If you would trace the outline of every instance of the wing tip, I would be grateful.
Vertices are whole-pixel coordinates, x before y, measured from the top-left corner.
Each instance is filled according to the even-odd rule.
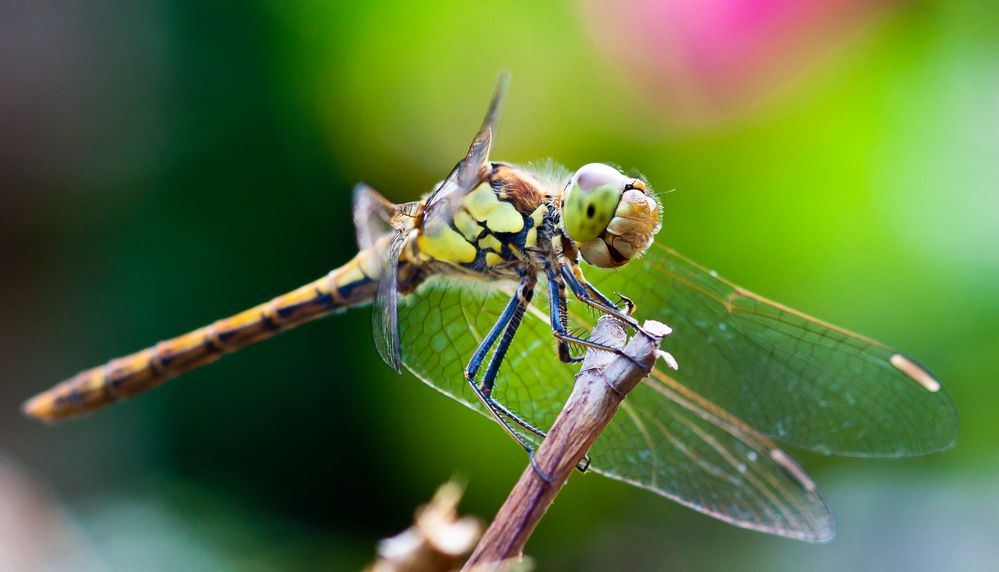
[[[499,72],[490,105],[483,123],[483,128],[494,129],[494,124],[497,119],[509,88],[511,77],[510,72],[506,69],[501,69]]]
[[[652,486],[639,480],[625,477],[598,467],[590,467],[593,472],[608,478],[626,483],[670,500],[680,505],[726,524],[747,530],[769,534],[785,538],[816,544],[827,543],[835,537],[837,529],[836,522],[825,501],[817,490],[805,491],[810,500],[804,513],[797,513],[804,517],[804,522],[800,522],[797,528],[788,527],[773,523],[766,523],[759,521],[741,520],[730,515],[710,508],[661,488]]]
[[[501,68],[497,74],[497,85],[496,92],[504,91],[508,88],[511,81],[512,74],[508,68]]]
[[[780,448],[772,448],[769,452],[770,459],[775,463],[793,480],[803,488],[806,492],[815,492],[817,486],[815,482],[798,462]]]
[[[814,535],[806,535],[791,537],[802,541],[814,544],[824,544],[833,540],[837,533],[835,521],[830,514],[825,527],[820,530],[817,530]]]
[[[923,366],[913,359],[900,353],[895,353],[889,359],[889,363],[899,371],[907,376],[928,391],[932,393],[936,393],[940,391],[942,387],[941,383]]]

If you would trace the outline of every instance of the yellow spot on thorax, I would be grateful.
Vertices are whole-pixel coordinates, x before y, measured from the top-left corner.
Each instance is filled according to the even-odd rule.
[[[476,259],[477,249],[471,244],[459,233],[446,224],[435,225],[432,233],[421,232],[416,241],[422,253],[440,261],[456,263],[469,263]]]
[[[534,223],[534,227],[536,228],[543,224],[544,218],[548,212],[548,208],[544,203],[536,209],[531,213],[530,217]]]
[[[483,183],[464,198],[463,204],[472,217],[485,224],[493,232],[514,233],[524,229],[524,217],[511,203],[500,200],[496,193],[488,183]]]
[[[525,238],[525,247],[530,248],[536,247],[537,243],[537,228],[543,224],[544,218],[548,213],[548,207],[543,204],[537,207],[530,215],[533,225],[531,229],[529,229]]]
[[[481,248],[487,250],[492,250],[497,253],[500,253],[502,250],[502,244],[494,235],[489,234],[484,236],[480,239],[478,243]]]
[[[528,230],[525,239],[525,248],[534,248],[537,243],[537,229],[533,227]]]
[[[474,241],[480,236],[484,229],[468,212],[459,209],[454,216],[454,223],[456,228],[460,231],[462,235],[470,241]]]

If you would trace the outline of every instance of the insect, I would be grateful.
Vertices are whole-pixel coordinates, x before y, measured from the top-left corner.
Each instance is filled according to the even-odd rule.
[[[364,184],[355,187],[353,212],[360,251],[352,260],[314,282],[231,317],[81,373],[26,402],[24,412],[41,420],[56,421],[85,414],[305,322],[370,302],[375,346],[386,363],[399,373],[404,366],[429,385],[493,419],[529,452],[541,441],[571,389],[574,365],[585,347],[619,352],[575,332],[590,328],[599,314],[611,314],[642,334],[634,314],[666,322],[675,329],[670,348],[680,365],[664,358],[630,395],[591,451],[592,471],[641,487],[738,526],[809,541],[825,541],[834,534],[833,520],[812,479],[776,441],[820,453],[864,457],[903,457],[937,452],[953,445],[957,432],[957,412],[936,378],[914,360],[888,346],[802,314],[735,285],[654,240],[663,209],[646,182],[605,164],[588,164],[571,173],[551,163],[522,166],[490,160],[494,131],[508,80],[502,75],[486,117],[462,161],[421,201],[395,205]],[[621,291],[615,301],[604,293]]]

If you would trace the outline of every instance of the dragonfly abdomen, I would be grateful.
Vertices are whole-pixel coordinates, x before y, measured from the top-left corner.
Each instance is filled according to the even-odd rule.
[[[374,255],[364,249],[351,261],[320,279],[265,303],[175,338],[159,342],[153,346],[130,355],[114,359],[103,365],[83,371],[25,403],[23,409],[30,416],[52,422],[85,414],[159,385],[171,378],[213,362],[222,356],[271,337],[278,333],[339,310],[369,302],[376,289]]]

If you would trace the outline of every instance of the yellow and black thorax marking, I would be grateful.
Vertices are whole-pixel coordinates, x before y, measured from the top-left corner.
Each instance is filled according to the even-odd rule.
[[[514,266],[530,257],[530,250],[547,248],[553,226],[550,222],[552,214],[546,202],[551,198],[533,177],[520,169],[504,164],[493,163],[488,166],[480,184],[464,196],[449,214],[450,219],[446,221],[424,221],[416,238],[421,258],[445,263],[475,272],[487,273],[505,266]]]

